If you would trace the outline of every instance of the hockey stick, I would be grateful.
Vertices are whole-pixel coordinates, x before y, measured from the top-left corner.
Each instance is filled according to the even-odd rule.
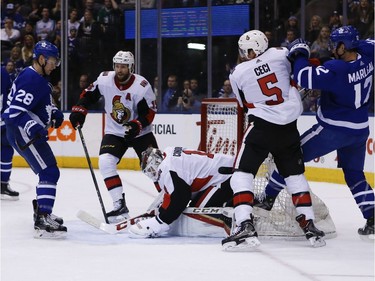
[[[39,133],[38,135],[34,137],[34,138],[30,140],[25,144],[24,145],[20,144],[16,139],[16,144],[18,148],[22,151],[26,150],[29,147],[34,143],[41,138],[41,136]],[[45,126],[45,130],[48,130],[52,125],[52,124],[47,124],[49,125]],[[54,125],[55,121],[55,120],[52,120],[52,122]]]
[[[109,222],[106,213],[104,205],[100,191],[98,185],[93,168],[91,162],[88,152],[88,151],[83,134],[80,125],[79,125],[76,127],[79,133],[81,139],[82,145],[84,149],[85,154],[88,164],[92,177],[97,194],[101,207],[105,221],[108,225]]]
[[[123,230],[136,223],[139,219],[151,217],[155,215],[157,209],[163,201],[164,192],[160,192],[156,198],[147,209],[146,213],[140,215],[114,224],[105,223],[90,214],[85,211],[81,210],[76,214],[78,218],[94,227],[110,234],[115,234]]]

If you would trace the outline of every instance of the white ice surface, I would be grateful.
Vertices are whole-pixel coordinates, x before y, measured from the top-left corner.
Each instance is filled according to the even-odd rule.
[[[131,240],[126,233],[111,235],[100,231],[84,223],[75,216],[81,208],[99,218],[103,218],[101,209],[89,170],[85,169],[61,169],[61,176],[59,181],[54,213],[63,217],[68,228],[68,237],[64,240],[39,240],[33,238],[33,226],[31,201],[35,196],[35,186],[38,178],[27,168],[14,168],[11,178],[11,187],[20,192],[20,201],[1,201],[1,281],[118,281],[246,281],[367,281],[374,280],[374,244],[361,241],[357,234],[357,229],[363,226],[365,222],[347,187],[342,185],[311,182],[311,189],[327,204],[337,229],[337,238],[327,240],[327,246],[322,248],[311,248],[307,241],[277,241],[263,240],[258,252],[229,253],[221,251],[220,238],[200,238],[170,237],[145,240]],[[156,192],[150,180],[140,172],[132,171],[121,171],[120,174],[125,186],[127,204],[133,216],[144,212],[156,196]],[[96,170],[96,176],[107,211],[112,207],[111,200],[102,180],[100,173]]]

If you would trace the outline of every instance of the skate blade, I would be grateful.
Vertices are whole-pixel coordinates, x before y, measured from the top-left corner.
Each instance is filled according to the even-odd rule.
[[[59,231],[47,232],[46,230],[34,229],[34,238],[39,239],[65,239],[67,236],[67,232],[63,231]]]
[[[308,239],[313,248],[317,248],[321,247],[326,246],[326,244],[325,240],[321,237],[312,237]]]
[[[5,194],[1,194],[1,200],[13,201],[17,201],[19,200],[19,196],[10,196]]]
[[[359,235],[360,239],[363,241],[370,243],[374,243],[375,239],[375,235],[374,234],[370,234],[368,235]]]
[[[124,214],[114,217],[108,217],[108,222],[112,224],[116,224],[124,221],[128,219],[130,219],[130,217],[128,213],[125,214]]]
[[[223,245],[223,250],[229,252],[248,252],[255,251],[261,244],[257,238],[255,237],[248,237],[250,238],[246,238],[242,243],[238,244],[234,241],[229,242]]]

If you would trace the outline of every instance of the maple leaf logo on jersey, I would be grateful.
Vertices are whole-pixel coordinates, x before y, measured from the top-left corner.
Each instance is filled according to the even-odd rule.
[[[130,118],[131,114],[130,110],[123,105],[120,100],[121,98],[121,96],[117,95],[113,97],[112,103],[113,107],[112,108],[112,113],[110,114],[113,119],[114,120],[119,124],[123,124],[127,122]]]

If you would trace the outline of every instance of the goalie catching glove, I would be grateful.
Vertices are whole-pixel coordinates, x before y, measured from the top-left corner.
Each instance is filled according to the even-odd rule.
[[[141,122],[135,119],[125,123],[123,125],[125,128],[125,137],[124,135],[125,140],[130,140],[134,138],[139,135],[140,131],[142,130],[142,126]]]
[[[304,58],[309,58],[310,56],[310,48],[307,41],[304,40],[300,38],[295,40],[288,45],[289,52],[288,56],[289,60],[293,61],[299,56],[306,57]]]
[[[161,221],[157,216],[151,218],[139,221],[135,224],[130,227],[129,230],[129,237],[132,238],[140,238],[138,239],[147,238],[156,238],[169,231],[170,228],[169,225]]]
[[[71,123],[74,129],[75,129],[79,124],[82,128],[87,114],[87,109],[82,106],[73,106],[72,109],[72,111],[69,117]]]

